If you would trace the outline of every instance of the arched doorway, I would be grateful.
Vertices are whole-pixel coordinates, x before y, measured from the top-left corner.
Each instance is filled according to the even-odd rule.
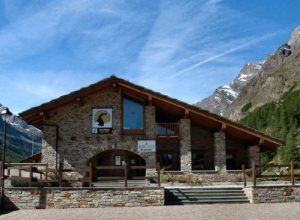
[[[137,154],[133,152],[125,150],[107,150],[96,155],[89,160],[93,166],[93,182],[103,179],[124,179],[124,175],[125,175],[123,167],[126,162],[128,169],[127,173],[128,175],[128,179],[145,179],[145,168],[141,169],[137,167],[141,166],[145,166],[146,164],[145,160]],[[107,169],[97,169],[97,167],[107,167]],[[119,167],[121,169],[113,169]]]

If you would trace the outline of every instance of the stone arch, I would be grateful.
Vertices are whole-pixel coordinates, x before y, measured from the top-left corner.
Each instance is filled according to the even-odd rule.
[[[133,167],[140,166],[146,166],[146,161],[141,155],[129,150],[125,149],[107,149],[101,151],[90,158],[87,163],[91,163],[93,168],[93,181],[107,180],[114,179],[124,179],[125,172],[124,169],[125,162],[129,168],[127,172],[128,174],[128,179],[144,179],[146,170],[145,168],[141,169],[136,169]],[[107,169],[99,169],[99,167],[104,168],[102,167],[107,167]]]

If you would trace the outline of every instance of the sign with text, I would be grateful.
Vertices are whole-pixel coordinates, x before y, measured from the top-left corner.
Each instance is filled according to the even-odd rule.
[[[156,152],[156,141],[154,140],[139,140],[138,143],[138,152],[146,152],[144,153],[151,152]]]

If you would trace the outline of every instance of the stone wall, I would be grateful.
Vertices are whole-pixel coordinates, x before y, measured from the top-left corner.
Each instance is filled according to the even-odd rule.
[[[7,188],[5,201],[4,203],[5,209],[29,209],[52,208],[85,208],[108,207],[127,207],[150,206],[159,206],[164,205],[164,188],[113,188],[109,189],[93,188]]]
[[[293,186],[277,185],[273,185],[271,186],[265,186],[247,187],[245,191],[251,203],[269,203],[288,202],[300,202],[300,186]]]
[[[145,106],[145,134],[139,135],[124,135],[122,132],[122,95],[121,91],[117,91],[112,88],[108,88],[98,93],[95,93],[83,99],[83,105],[75,101],[51,111],[47,112],[47,118],[45,115],[44,122],[45,126],[43,126],[44,138],[42,153],[42,162],[48,163],[50,166],[55,167],[56,161],[56,143],[58,150],[58,164],[63,164],[63,167],[68,168],[74,166],[87,165],[88,161],[94,156],[106,150],[114,150],[112,149],[127,150],[136,153],[145,159],[147,168],[151,168],[155,167],[156,163],[155,153],[139,153],[137,149],[137,140],[143,140],[154,139],[156,130],[155,117],[155,106]],[[92,120],[92,108],[112,108],[113,112],[113,126],[111,134],[92,134],[92,130],[91,126]],[[54,125],[58,125],[58,137],[56,134],[56,129]]]
[[[251,203],[253,203],[253,188],[251,187],[244,187],[244,191],[246,195],[250,202]]]
[[[300,187],[282,186],[269,186],[265,187],[254,187],[253,190],[253,202],[256,203],[261,203],[288,202],[300,202]]]

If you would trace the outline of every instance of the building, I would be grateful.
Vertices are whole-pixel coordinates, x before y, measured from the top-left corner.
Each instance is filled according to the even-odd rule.
[[[122,170],[96,170],[96,166],[120,166],[126,164],[130,166],[145,166],[145,169],[129,169],[128,177],[134,179],[141,179],[155,175],[157,162],[163,168],[164,172],[174,177],[187,178],[195,178],[201,181],[237,181],[239,177],[236,171],[241,170],[243,164],[249,168],[253,162],[260,163],[259,155],[261,151],[276,150],[283,142],[259,132],[175,99],[134,84],[122,79],[113,76],[59,98],[25,111],[20,114],[25,121],[41,129],[44,134],[42,153],[42,161],[47,163],[56,168],[61,167],[65,168],[92,163],[94,168],[93,177],[94,181],[107,178],[115,179],[123,175]]]

